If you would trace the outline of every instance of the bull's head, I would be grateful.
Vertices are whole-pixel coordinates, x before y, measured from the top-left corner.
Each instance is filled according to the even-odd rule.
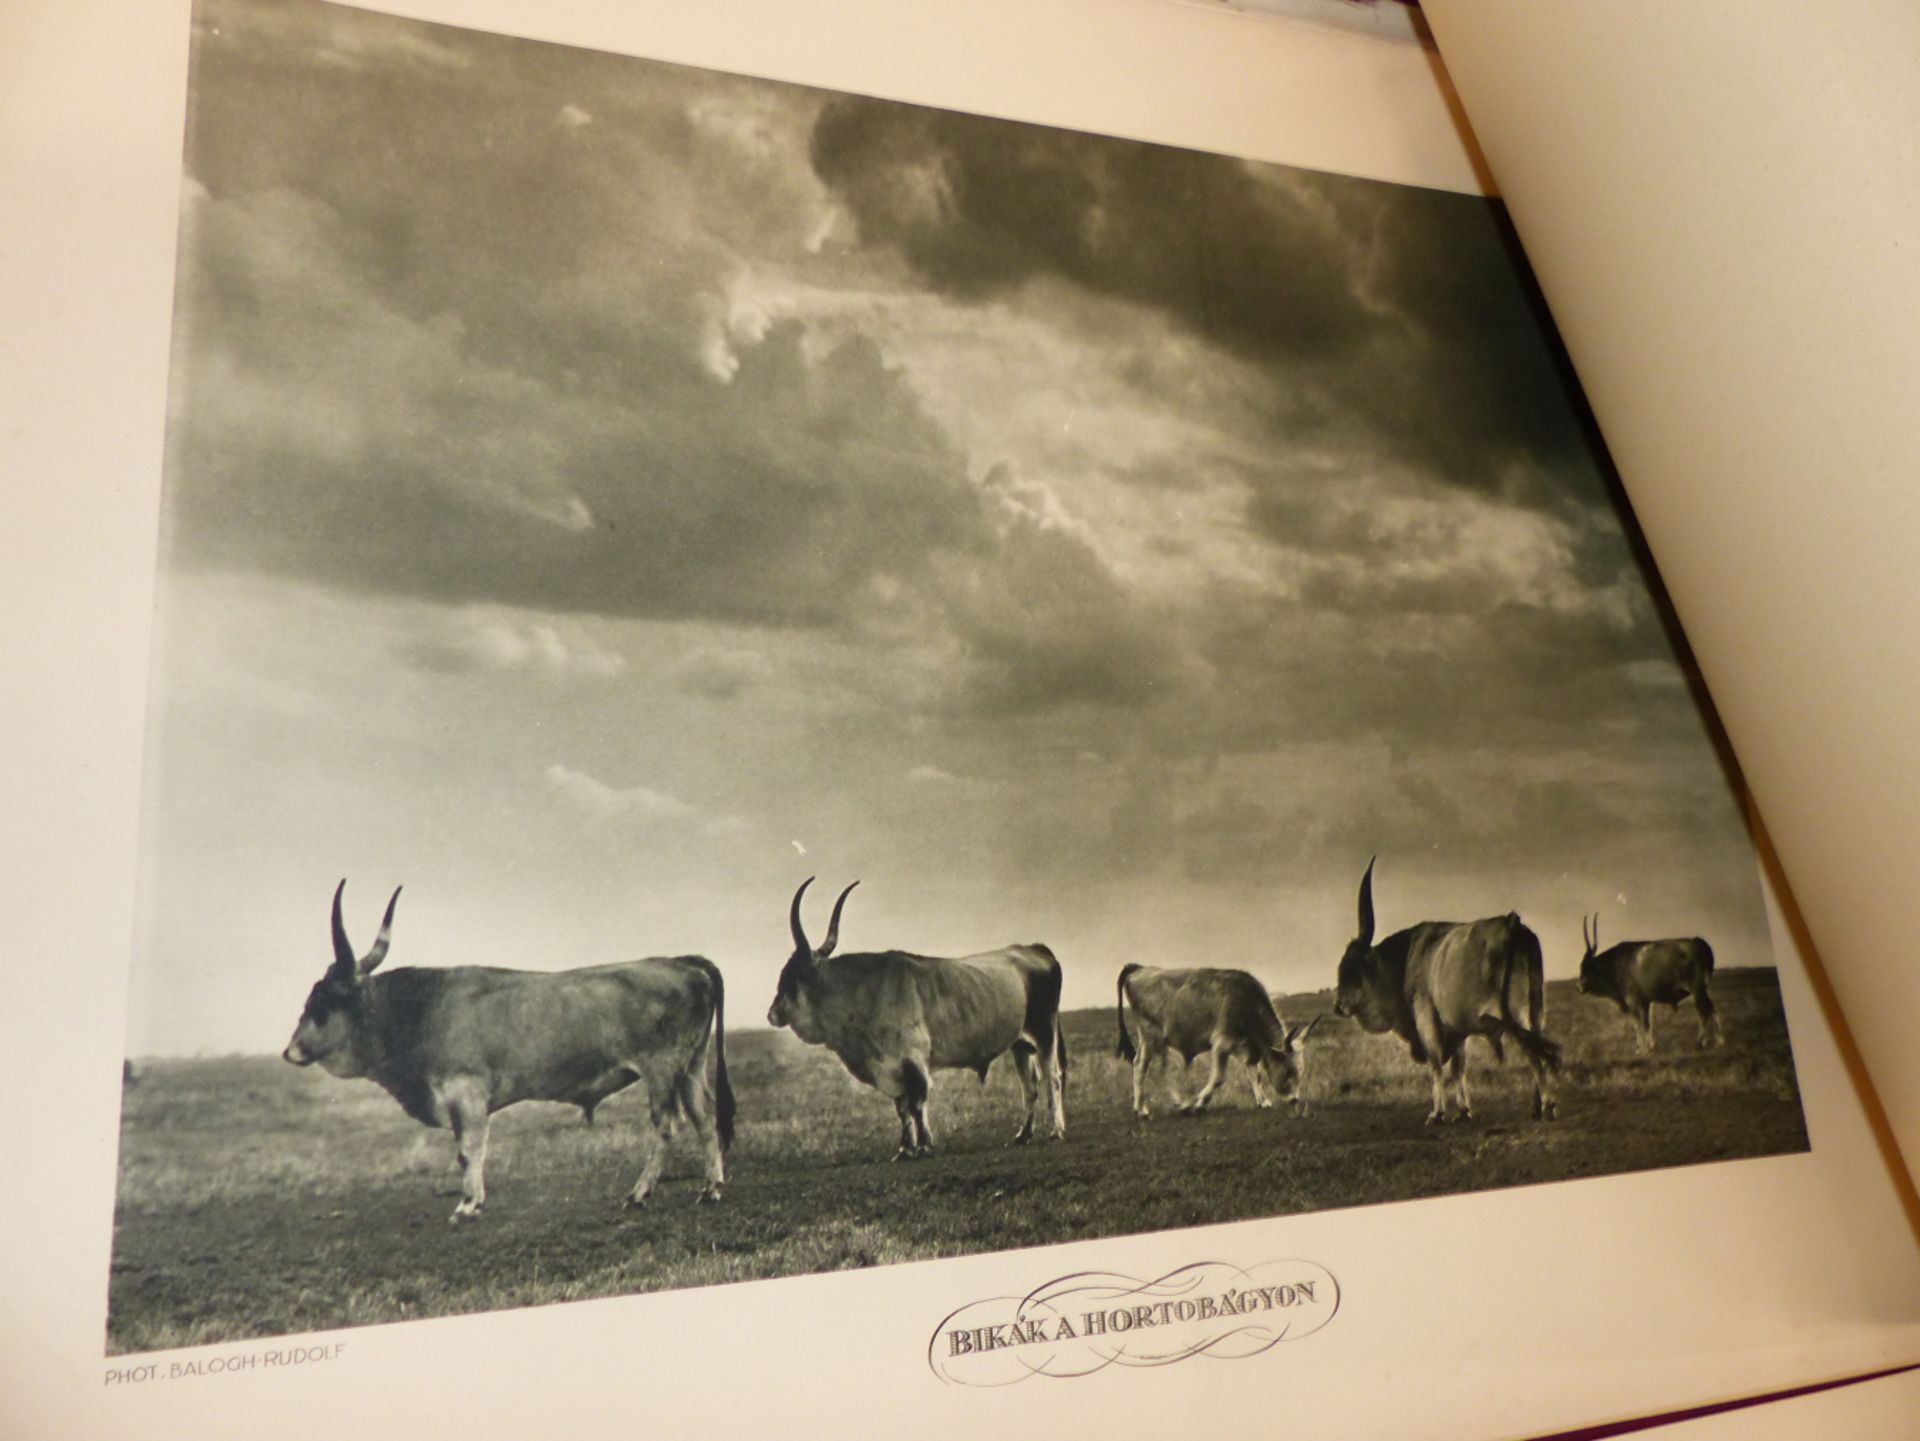
[[[1307,1115],[1308,1105],[1301,1095],[1304,1069],[1304,1040],[1323,1016],[1315,1016],[1312,1020],[1297,1026],[1286,1027],[1280,1044],[1269,1045],[1263,1062],[1268,1083],[1275,1094],[1286,1101],[1296,1114]]]
[[[366,1009],[364,981],[384,960],[389,948],[393,915],[400,891],[397,887],[387,906],[378,937],[366,955],[357,959],[346,935],[341,912],[344,878],[335,892],[332,907],[332,931],[334,962],[312,989],[282,1059],[299,1066],[317,1063],[336,1076],[359,1075],[361,1068],[354,1042]]]
[[[836,947],[842,909],[849,894],[860,883],[856,880],[843,890],[833,908],[828,932],[822,944],[816,948],[808,942],[801,917],[802,898],[813,881],[811,877],[799,886],[790,906],[790,926],[795,947],[779,976],[776,995],[768,1011],[768,1024],[776,1028],[787,1026],[802,1040],[812,1044],[819,1041],[810,983],[817,973],[817,963],[831,956]]]
[[[1603,993],[1605,989],[1597,962],[1598,936],[1598,913],[1591,917],[1591,927],[1587,917],[1583,917],[1583,932],[1584,952],[1581,962],[1577,989],[1583,994]]]

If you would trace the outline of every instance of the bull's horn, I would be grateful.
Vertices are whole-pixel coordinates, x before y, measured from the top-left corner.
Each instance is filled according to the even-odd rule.
[[[814,878],[810,876],[806,881],[802,882],[793,897],[790,910],[790,927],[797,954],[812,955],[812,949],[806,937],[801,917],[801,903],[804,895]]]
[[[860,883],[856,880],[845,888],[838,898],[832,912],[829,930],[823,943],[815,954],[820,958],[825,958],[831,955],[837,946],[837,935],[842,909],[849,894]]]
[[[347,975],[353,975],[358,965],[345,930],[342,915],[342,896],[346,882],[344,877],[338,885],[332,902],[331,923],[333,945],[335,956],[334,969]]]
[[[1370,859],[1360,887],[1358,907],[1358,937],[1362,944],[1371,944],[1375,922],[1371,883],[1376,857]]]
[[[384,961],[389,948],[394,911],[401,888],[397,887],[385,910],[381,928],[374,944],[368,953],[358,962],[358,974],[364,977],[369,974]]]

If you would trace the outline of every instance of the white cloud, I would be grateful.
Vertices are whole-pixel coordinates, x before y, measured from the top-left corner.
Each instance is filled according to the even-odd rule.
[[[422,669],[447,673],[542,673],[612,680],[626,671],[625,658],[580,636],[565,638],[554,625],[508,618],[488,619],[465,618],[448,622],[429,635],[418,637],[403,646],[403,655]]]
[[[545,777],[551,789],[567,804],[603,820],[630,820],[673,823],[691,822],[694,817],[693,808],[677,798],[645,787],[615,788],[587,773],[557,763],[547,766]]]

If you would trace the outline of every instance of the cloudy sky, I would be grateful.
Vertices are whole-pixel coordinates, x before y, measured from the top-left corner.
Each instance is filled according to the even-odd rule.
[[[828,893],[860,877],[842,945],[954,952],[1037,938],[1062,955],[1072,1004],[1103,1002],[1122,962],[1238,965],[1289,991],[1328,985],[1373,853],[1382,928],[1517,909],[1541,931],[1553,975],[1575,968],[1581,912],[1600,910],[1605,937],[1703,931],[1728,963],[1767,960],[1753,865],[1730,793],[1495,210],[1488,202],[453,31],[318,4],[205,4],[194,53],[132,1050],[277,1050],[328,955],[327,903],[345,875],[349,930],[366,945],[391,887],[404,884],[391,964],[564,966],[694,950],[723,965],[737,1024],[758,1024],[787,948],[786,899],[808,874]]]

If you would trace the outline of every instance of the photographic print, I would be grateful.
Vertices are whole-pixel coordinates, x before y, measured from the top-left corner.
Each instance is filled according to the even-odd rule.
[[[1728,759],[1498,202],[415,22],[310,0],[204,0],[192,44],[145,798],[106,1348],[116,1354],[954,1256],[1798,1151],[1808,1147],[1752,843]]]

